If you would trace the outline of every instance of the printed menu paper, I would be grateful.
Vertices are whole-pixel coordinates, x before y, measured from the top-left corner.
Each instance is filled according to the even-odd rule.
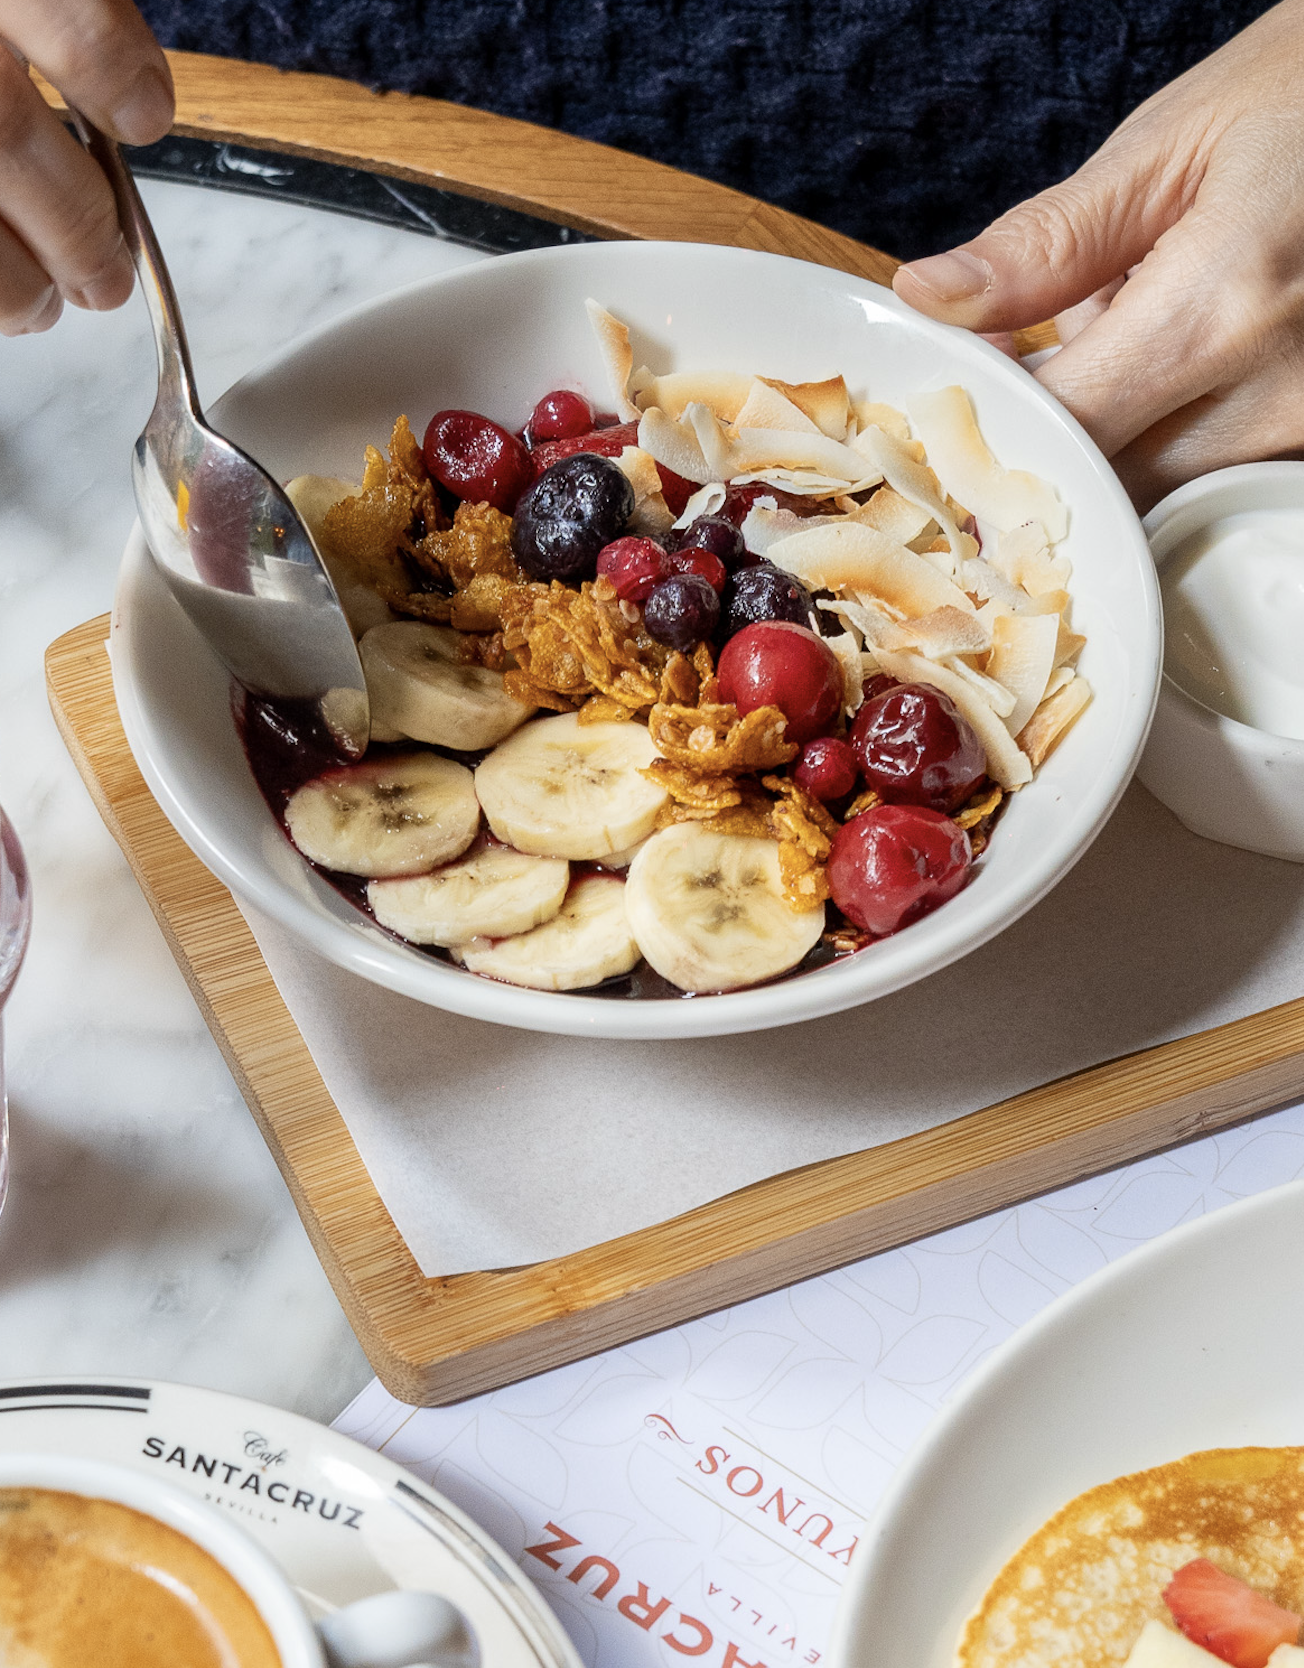
[[[994,1348],[1059,1294],[1125,1252],[1186,1220],[1304,1173],[1304,1108],[1293,1108],[616,1350],[448,1408],[412,1410],[373,1383],[336,1422],[336,1427],[407,1465],[481,1523],[537,1583],[567,1628],[587,1667],[815,1668],[825,1658],[838,1594],[866,1523],[901,1460],[945,1400]]]

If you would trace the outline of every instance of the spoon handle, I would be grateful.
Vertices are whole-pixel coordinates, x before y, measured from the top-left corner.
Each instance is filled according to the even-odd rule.
[[[156,408],[183,405],[198,421],[203,421],[185,332],[171,278],[133,176],[117,145],[71,105],[68,112],[86,149],[106,174],[115,196],[120,225],[139,276],[153,326],[159,362],[159,392]]]

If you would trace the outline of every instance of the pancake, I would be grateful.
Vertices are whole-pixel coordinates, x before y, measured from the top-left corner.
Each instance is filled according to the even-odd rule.
[[[964,1629],[956,1656],[957,1668],[1111,1668],[1124,1664],[1147,1619],[1172,1621],[1160,1595],[1178,1567],[1202,1556],[1288,1610],[1304,1612],[1304,1448],[1214,1449],[1103,1484],[1073,1499],[1032,1536],[1003,1567]]]

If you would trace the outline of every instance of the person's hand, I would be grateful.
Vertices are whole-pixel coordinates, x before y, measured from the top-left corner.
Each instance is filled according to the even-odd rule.
[[[933,317],[988,333],[1024,328],[1054,315],[1064,347],[1037,371],[1038,379],[1077,416],[1113,463],[1143,510],[1184,480],[1227,464],[1304,452],[1304,0],[1285,0],[1209,58],[1139,107],[1075,176],[1014,208],[965,246],[900,268],[893,287],[906,302]]]
[[[113,196],[104,174],[47,106],[21,62],[24,57],[100,128],[128,145],[156,141],[169,130],[173,117],[173,86],[165,57],[130,0],[0,0],[0,334],[11,336],[46,329],[58,319],[65,300],[84,308],[104,310],[119,306],[130,295],[135,276],[117,221]]]

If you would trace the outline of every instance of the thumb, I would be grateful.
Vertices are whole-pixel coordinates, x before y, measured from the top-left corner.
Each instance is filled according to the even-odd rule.
[[[893,289],[907,304],[941,321],[983,332],[1008,331],[1027,327],[1080,304],[1138,262],[1182,212],[1179,194],[1155,179],[1156,167],[1147,147],[1110,143],[1069,179],[1010,209],[976,238],[952,250],[903,265],[894,278]]]

